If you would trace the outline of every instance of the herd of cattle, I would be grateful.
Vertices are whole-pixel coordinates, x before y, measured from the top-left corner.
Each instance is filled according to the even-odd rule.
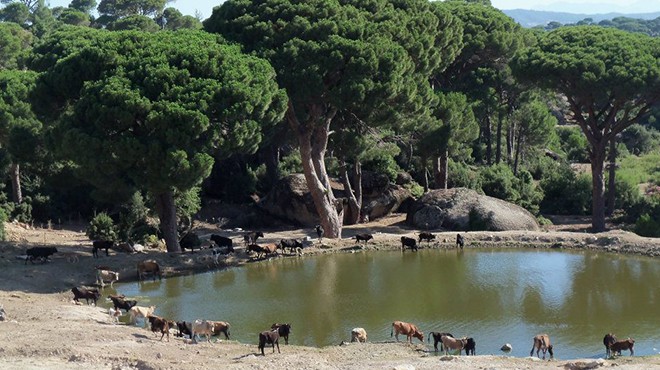
[[[169,342],[170,329],[177,329],[176,337],[188,336],[193,343],[203,335],[210,342],[211,336],[224,335],[225,339],[230,338],[230,323],[223,321],[199,320],[192,322],[170,320],[154,315],[156,306],[143,307],[137,305],[137,301],[127,299],[122,295],[107,295],[114,305],[107,311],[113,323],[117,323],[121,315],[129,314],[129,324],[135,324],[140,317],[154,334],[161,333],[161,341],[166,335]],[[259,258],[276,254],[278,250],[288,251],[293,254],[299,254],[303,247],[303,242],[298,239],[282,239],[280,243],[256,244],[257,240],[264,237],[263,232],[255,231],[244,234],[245,249],[249,253],[253,253]],[[468,337],[455,338],[451,333],[431,331],[427,340],[433,338],[435,351],[438,352],[438,344],[446,356],[449,351],[465,351],[465,355],[476,355],[476,343],[474,338]],[[267,330],[260,332],[258,338],[258,347],[263,356],[266,345],[271,345],[274,354],[276,346],[279,354],[279,338],[283,337],[287,345],[292,325],[275,323]],[[606,349],[606,356],[620,355],[622,350],[629,350],[631,357],[634,353],[634,339],[617,340],[614,334],[609,333],[602,339]],[[398,341],[398,334],[405,335],[408,342],[412,343],[412,337],[424,342],[424,334],[416,325],[400,321],[393,321],[391,335]],[[212,254],[217,264],[217,257],[235,252],[232,239],[214,234],[210,236]],[[156,260],[146,260],[137,263],[137,276],[140,281],[148,277],[162,279],[162,269]],[[547,334],[539,334],[534,337],[530,356],[543,354],[543,360],[549,352],[551,360],[554,356],[553,347]],[[91,300],[95,306],[102,293],[96,288],[79,286],[71,289],[75,301],[79,303],[82,298],[89,304]],[[105,266],[96,266],[96,283],[103,289],[108,282],[112,288],[114,282],[119,280],[119,273]],[[59,252],[53,247],[33,247],[26,251],[25,262],[39,260],[46,263],[53,254]],[[428,232],[420,232],[417,239],[401,236],[401,251],[408,249],[417,251],[422,241],[432,242],[437,236]],[[98,251],[103,249],[108,256],[108,250],[114,246],[114,242],[104,241],[93,241],[93,256],[98,258]],[[354,328],[351,332],[351,342],[363,343],[367,341],[367,331],[363,328]],[[367,243],[373,239],[373,235],[364,233],[353,236],[357,243]],[[455,247],[463,249],[466,240],[461,234],[457,234]],[[318,224],[315,229],[320,242],[323,235],[323,228]]]

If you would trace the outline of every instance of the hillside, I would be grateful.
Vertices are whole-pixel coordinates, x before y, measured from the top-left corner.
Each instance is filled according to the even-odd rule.
[[[501,10],[507,15],[523,26],[529,28],[540,25],[544,25],[552,21],[564,24],[571,23],[575,23],[586,18],[591,18],[594,23],[619,17],[625,17],[637,19],[651,20],[660,17],[660,11],[651,13],[630,14],[616,13],[590,14],[580,14],[563,12],[543,11],[520,9],[513,9],[509,10]]]

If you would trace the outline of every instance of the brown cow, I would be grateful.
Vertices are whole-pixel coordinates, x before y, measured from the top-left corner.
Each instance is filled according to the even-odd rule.
[[[213,326],[213,336],[219,336],[221,332],[225,337],[228,341],[230,334],[230,325],[228,322],[220,321],[209,321]]]
[[[277,346],[278,353],[281,353],[280,350],[278,341],[280,336],[277,330],[272,330],[270,331],[264,331],[259,334],[259,343],[258,347],[261,352],[263,356],[265,356],[264,349],[267,344],[271,344],[273,349],[273,354],[276,346]]]
[[[604,346],[605,344],[606,350],[606,357],[609,358],[612,356],[611,350],[611,346],[617,341],[615,334],[609,333],[604,336],[603,341]]]
[[[169,341],[169,336],[170,322],[167,320],[155,315],[150,315],[152,316],[148,316],[148,320],[151,325],[151,331],[155,333],[159,331],[162,333],[160,340],[161,341],[166,334],[168,343]]]
[[[547,334],[538,334],[533,339],[533,346],[530,352],[530,356],[533,356],[534,349],[536,349],[537,358],[539,356],[539,351],[543,351],[543,359],[545,359],[546,351],[550,354],[550,359],[553,359],[553,347]]]
[[[351,332],[351,342],[354,342],[363,343],[367,342],[367,334],[365,329],[363,328],[353,328]]]
[[[154,281],[156,274],[162,280],[162,272],[160,267],[156,260],[146,260],[138,263],[137,268],[138,279],[143,280],[146,274],[152,274]]]
[[[458,339],[453,337],[449,335],[441,335],[441,339],[444,349],[445,355],[448,355],[449,350],[459,350],[459,356],[461,351],[467,344],[467,338],[465,337]]]
[[[413,324],[400,321],[394,321],[392,324],[391,337],[393,334],[398,342],[398,334],[406,334],[408,343],[412,343],[412,337],[418,338],[423,344],[423,339],[424,335],[417,327],[417,326]],[[393,333],[396,332],[396,334]]]
[[[634,339],[628,338],[627,339],[614,342],[610,347],[613,355],[621,355],[621,351],[624,350],[629,350],[630,352],[630,356],[633,356],[634,352],[633,348],[635,341]]]

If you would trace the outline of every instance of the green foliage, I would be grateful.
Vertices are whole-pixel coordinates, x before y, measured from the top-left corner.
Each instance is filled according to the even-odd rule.
[[[298,173],[303,173],[302,163],[299,151],[290,151],[287,155],[283,156],[278,164],[278,170],[282,178],[291,174]]]
[[[6,239],[5,224],[8,220],[7,214],[5,212],[1,207],[0,210],[0,241],[5,241]]]
[[[88,236],[90,240],[110,240],[114,241],[118,240],[116,227],[111,217],[105,212],[101,212],[94,217],[90,222],[86,231],[86,235]]]
[[[540,204],[540,211],[545,214],[584,215],[590,211],[591,195],[591,181],[589,177],[585,175],[577,176],[573,171],[568,164],[556,163],[555,171],[548,171],[539,183],[544,195],[543,199]]]
[[[537,217],[537,221],[540,226],[548,226],[553,225],[552,221],[549,219],[540,215],[538,216]]]
[[[201,188],[196,186],[184,191],[177,191],[175,194],[175,200],[176,212],[179,223],[179,229],[186,229],[192,226],[193,217],[201,208],[201,201],[200,194]]]
[[[414,181],[412,181],[403,185],[405,189],[407,189],[411,194],[414,198],[418,198],[422,196],[424,193],[424,187]]]
[[[119,240],[125,241],[132,240],[140,240],[133,235],[133,231],[136,225],[146,223],[149,211],[140,192],[135,192],[131,197],[128,202],[124,203],[120,208],[119,217],[119,221],[117,227]]]
[[[588,143],[587,139],[578,126],[557,126],[556,130],[559,136],[562,150],[566,153],[566,159],[571,162],[581,163],[585,163],[589,162],[588,151]]]
[[[30,50],[33,40],[33,36],[29,31],[25,30],[15,23],[9,23],[15,21],[8,21],[4,22],[0,22],[0,69],[15,69],[24,67],[24,60]],[[7,8],[0,9],[0,19],[2,19],[3,14],[7,12]]]
[[[457,162],[450,159],[448,162],[448,187],[453,188],[462,187],[480,191],[482,186],[481,179],[479,172],[462,162]]]
[[[539,206],[544,196],[542,189],[536,185],[530,172],[523,170],[521,170],[516,178],[514,182],[514,187],[519,195],[518,199],[510,200],[534,214],[538,214],[539,210]]]
[[[660,133],[658,131],[639,124],[634,124],[621,133],[621,141],[626,147],[629,153],[639,156],[649,153],[660,148]]]
[[[620,157],[618,161],[619,167],[616,174],[616,178],[631,184],[641,184],[656,181],[660,178],[660,152],[656,150],[645,155],[639,156],[632,155]]]
[[[650,237],[660,237],[660,218],[657,217],[655,218],[648,214],[642,214],[636,222],[634,228],[634,232],[641,236]]]
[[[27,27],[30,17],[30,10],[25,4],[17,2],[13,2],[0,9],[0,21],[14,23],[21,26]]]
[[[515,187],[515,177],[512,170],[505,164],[501,163],[493,166],[485,167],[480,171],[481,183],[481,188],[485,195],[486,195],[500,199],[514,202],[519,198],[519,194]]]
[[[156,32],[160,30],[159,25],[153,19],[143,15],[131,15],[126,17],[118,19],[112,22],[107,25],[107,29],[114,31],[125,31],[134,30],[148,32]]]

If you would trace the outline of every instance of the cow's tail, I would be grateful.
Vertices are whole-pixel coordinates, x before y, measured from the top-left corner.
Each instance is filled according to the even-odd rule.
[[[430,342],[430,338],[433,336],[435,336],[435,333],[433,332],[429,332],[429,334],[427,338],[427,342],[431,343]]]
[[[391,332],[391,338],[393,335],[394,327],[394,323],[392,323]]]

